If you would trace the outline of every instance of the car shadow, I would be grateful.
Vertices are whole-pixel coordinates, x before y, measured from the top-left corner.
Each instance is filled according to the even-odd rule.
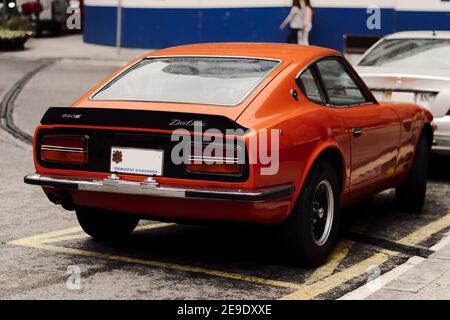
[[[106,242],[87,239],[66,245],[86,250],[142,259],[172,263],[216,270],[223,270],[267,278],[297,282],[301,283],[315,270],[302,266],[292,265],[283,253],[279,228],[249,224],[226,224],[217,223],[201,225],[174,224],[159,228],[137,231],[124,240],[113,242]],[[433,156],[430,163],[430,189],[423,215],[402,211],[395,202],[395,190],[387,191],[341,211],[340,240],[352,239],[349,234],[361,234],[365,236],[396,241],[448,213],[447,200],[443,199],[438,187],[443,181],[450,182],[450,173],[446,165],[446,158]],[[380,249],[357,240],[345,261],[350,265]]]
[[[281,253],[278,229],[273,227],[234,224],[222,226],[216,224],[208,225],[196,225],[174,224],[166,227],[137,231],[127,238],[120,241],[97,241],[90,238],[63,245],[93,252],[99,252],[115,256],[121,256],[191,267],[212,270],[223,270],[231,273],[297,283],[302,283],[313,273],[314,269],[292,263]]]
[[[418,230],[422,227],[447,215],[450,207],[450,198],[447,191],[450,190],[450,157],[435,154],[431,154],[429,161],[427,195],[424,207],[421,212],[410,212],[402,208],[397,202],[395,196],[395,189],[391,189],[342,210],[341,217],[341,225],[340,232],[342,237],[354,238],[355,234],[364,238],[370,241],[376,239],[384,239],[395,242]]]
[[[434,181],[446,182],[450,183],[450,156],[446,156],[435,154],[431,154],[429,161],[429,170],[428,174],[429,180]]]

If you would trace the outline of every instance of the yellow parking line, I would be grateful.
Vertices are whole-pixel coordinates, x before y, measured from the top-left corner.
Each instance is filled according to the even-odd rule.
[[[325,293],[347,281],[357,277],[367,272],[369,267],[373,265],[380,265],[387,261],[389,257],[398,255],[400,253],[387,250],[384,250],[373,255],[365,260],[342,271],[309,285],[307,284],[302,286],[302,288],[288,295],[281,298],[283,300],[311,299],[317,296]],[[447,215],[429,224],[397,241],[398,243],[410,245],[415,245],[427,239],[433,234],[443,230],[450,226],[450,214]]]
[[[142,225],[135,228],[135,231],[140,231],[153,229],[166,227],[171,226],[177,225],[174,223],[152,223],[150,224]]]
[[[31,243],[46,244],[61,242],[66,241],[78,240],[85,239],[89,238],[89,235],[85,234],[77,234],[73,235],[63,236],[58,237],[48,238],[40,240],[39,238],[36,242],[31,241]]]
[[[20,240],[40,241],[44,239],[56,238],[57,237],[66,236],[70,234],[78,233],[83,231],[81,227],[77,226],[78,227],[73,227],[69,228],[45,233],[21,239]],[[139,231],[157,228],[173,225],[174,224],[168,223],[158,223],[154,224],[149,224],[138,226],[135,230],[135,231]],[[87,235],[83,234],[85,238]]]
[[[70,228],[64,229],[50,232],[37,235],[21,239],[22,240],[31,240],[35,241],[48,238],[66,235],[81,232],[83,228],[79,227],[72,227]]]
[[[430,236],[447,228],[450,227],[450,213],[441,218],[425,226],[397,241],[398,243],[408,245],[416,245],[430,237]]]
[[[347,268],[342,271],[309,285],[307,284],[303,286],[298,290],[281,298],[281,300],[305,300],[314,298],[335,288],[350,280],[355,278],[369,271],[370,268],[374,266],[378,266],[384,263],[392,256],[398,253],[387,250],[383,250],[360,262]]]
[[[354,242],[346,240],[342,240],[333,252],[330,257],[327,263],[321,267],[317,268],[311,276],[307,278],[303,285],[308,285],[316,282],[332,274],[336,268],[348,254]]]
[[[328,264],[325,266],[316,270],[308,280],[303,284],[299,284],[227,272],[171,263],[122,256],[118,256],[97,252],[49,245],[44,243],[59,241],[66,239],[79,239],[82,235],[69,235],[81,231],[81,228],[77,227],[47,233],[32,237],[25,238],[9,242],[9,244],[18,245],[62,253],[101,258],[116,261],[126,262],[181,271],[198,273],[225,278],[249,282],[261,285],[268,285],[278,287],[289,288],[296,291],[282,298],[287,300],[298,299],[312,299],[333,289],[348,281],[364,274],[372,267],[385,263],[391,257],[400,254],[389,250],[383,250],[360,262],[332,275],[332,273],[339,264],[345,257],[350,249],[351,244],[347,242],[342,242],[332,256]],[[450,226],[450,214],[449,214],[429,224],[403,238],[398,241],[399,243],[412,245],[417,244],[426,239],[431,235],[437,232],[441,231]],[[172,224],[150,224],[138,227],[137,230],[143,230],[164,227]]]
[[[70,254],[91,257],[101,258],[110,260],[144,265],[180,271],[197,273],[230,279],[244,281],[262,285],[266,285],[293,289],[297,289],[301,286],[298,284],[282,281],[278,281],[264,278],[233,273],[184,265],[144,259],[112,255],[98,252],[69,248],[44,244],[37,242],[20,240],[11,242],[11,244],[19,245],[39,249],[60,253]]]
[[[54,237],[41,239],[30,239],[40,243],[43,244],[55,243],[65,241],[78,240],[83,239],[91,237],[83,232],[82,234],[78,234],[65,236]],[[153,229],[157,229],[174,225],[175,224],[169,223],[156,223],[154,224],[149,224],[143,225],[136,227],[135,231],[143,231]]]

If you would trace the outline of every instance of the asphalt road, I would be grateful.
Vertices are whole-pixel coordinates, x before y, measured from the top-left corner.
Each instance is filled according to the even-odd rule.
[[[74,214],[49,203],[39,188],[23,185],[23,175],[33,171],[31,146],[0,129],[0,299],[220,299],[313,299],[336,298],[364,284],[376,274],[386,272],[415,255],[427,256],[429,247],[436,243],[450,226],[450,170],[447,157],[432,157],[428,197],[424,212],[419,215],[401,211],[396,206],[392,191],[385,192],[358,206],[345,210],[340,243],[327,265],[315,270],[309,270],[290,265],[279,258],[275,233],[272,229],[243,226],[198,226],[170,225],[147,221],[127,241],[120,243],[105,243],[92,240],[79,230]],[[67,105],[119,66],[115,63],[84,60],[64,60],[58,59],[49,64],[26,82],[13,103],[12,122],[24,132],[30,135],[47,107]],[[19,81],[42,61],[38,61],[0,57],[0,100]],[[80,270],[80,287],[76,287],[76,274],[67,270]]]

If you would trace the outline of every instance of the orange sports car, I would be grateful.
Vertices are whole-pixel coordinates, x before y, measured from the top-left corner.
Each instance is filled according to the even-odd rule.
[[[36,172],[25,177],[25,183],[41,186],[51,202],[75,211],[81,227],[94,238],[109,239],[129,235],[141,219],[188,222],[199,220],[242,221],[281,226],[285,252],[294,260],[313,266],[323,264],[336,244],[340,209],[389,188],[395,188],[398,201],[408,210],[420,210],[424,204],[427,180],[427,159],[433,140],[432,115],[422,107],[412,104],[379,103],[340,52],[318,47],[280,44],[228,43],[191,45],[161,50],[144,55],[118,71],[67,108],[49,108],[35,132],[34,155]]]

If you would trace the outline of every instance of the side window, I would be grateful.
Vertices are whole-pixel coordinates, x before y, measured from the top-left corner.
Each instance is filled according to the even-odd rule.
[[[325,101],[323,101],[320,91],[318,87],[316,79],[310,69],[308,69],[308,70],[302,73],[302,74],[296,81],[298,85],[302,91],[308,99],[319,104],[325,104]]]
[[[317,63],[317,66],[323,81],[324,88],[328,96],[330,103],[336,107],[362,104],[368,102],[367,99],[359,87],[350,76],[341,62],[337,60],[324,60]]]

